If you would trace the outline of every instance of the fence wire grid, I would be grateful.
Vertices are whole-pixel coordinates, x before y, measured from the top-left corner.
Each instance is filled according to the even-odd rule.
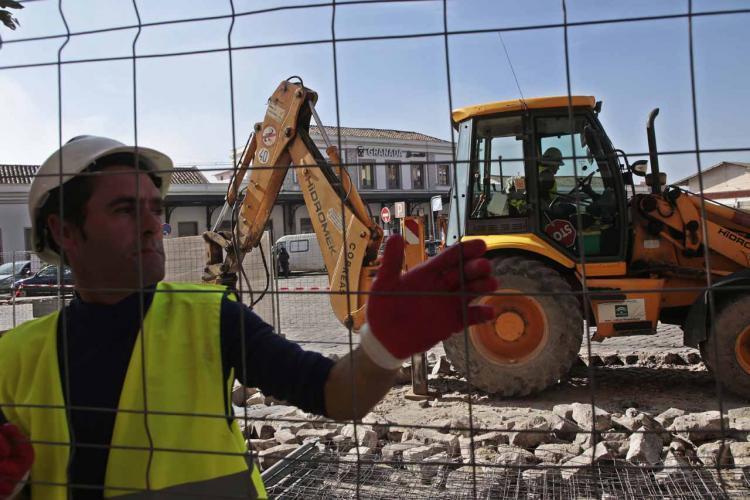
[[[68,441],[31,439],[37,449],[71,447],[64,481],[40,481],[31,474],[29,485],[63,486],[70,498],[104,494],[105,484],[77,483],[73,478],[76,455],[99,449],[105,461],[113,450],[145,451],[143,488],[107,486],[108,493],[154,493],[153,457],[167,453],[243,456],[261,471],[269,496],[273,498],[665,498],[744,498],[750,494],[750,407],[745,396],[734,396],[719,382],[727,360],[706,360],[706,354],[717,350],[726,320],[720,316],[732,304],[740,325],[735,350],[749,349],[745,326],[750,327],[745,281],[718,285],[730,260],[714,253],[707,227],[717,205],[702,196],[695,208],[700,216],[698,257],[705,259],[699,269],[652,269],[618,288],[606,288],[601,272],[589,273],[603,259],[589,259],[581,230],[567,258],[579,266],[562,278],[560,266],[548,266],[540,275],[557,274],[554,286],[532,290],[500,289],[492,300],[558,301],[569,314],[554,318],[561,322],[579,318],[580,345],[558,347],[570,357],[570,371],[545,390],[501,396],[481,389],[497,363],[481,365],[470,329],[457,333],[448,347],[437,346],[426,353],[431,393],[414,395],[408,388],[419,361],[406,362],[386,400],[361,420],[331,420],[297,408],[262,388],[247,387],[236,380],[225,412],[186,414],[150,397],[146,341],[134,344],[133,359],[139,358],[142,408],[65,404],[23,404],[0,395],[0,416],[33,409],[64,410],[68,422],[82,414],[143,416],[147,446],[129,446],[87,441],[72,424]],[[202,172],[216,173],[240,166],[240,95],[244,93],[233,57],[251,51],[283,51],[308,46],[331,52],[330,87],[316,89],[322,100],[334,100],[336,142],[342,151],[342,75],[352,70],[340,63],[342,47],[391,41],[439,40],[443,58],[432,74],[446,90],[444,116],[448,122],[451,110],[480,102],[455,102],[451,41],[496,33],[521,96],[523,92],[502,35],[561,31],[567,114],[558,118],[567,122],[570,150],[561,160],[572,160],[572,186],[589,175],[579,170],[573,97],[577,94],[572,74],[570,34],[575,30],[668,21],[687,24],[688,43],[677,56],[688,58],[692,146],[659,150],[655,158],[694,156],[700,195],[704,194],[704,156],[748,153],[750,145],[702,148],[696,82],[694,20],[712,18],[750,19],[750,6],[737,1],[728,9],[698,9],[688,0],[681,12],[569,21],[569,2],[556,3],[561,21],[506,26],[506,19],[488,20],[491,27],[451,29],[451,17],[480,3],[441,0],[370,0],[268,3],[243,10],[230,0],[228,14],[141,22],[142,3],[132,1],[133,22],[98,29],[72,30],[65,13],[75,1],[25,0],[17,18],[40,5],[55,4],[62,30],[24,37],[25,23],[14,34],[1,30],[0,77],[31,68],[56,67],[56,109],[57,147],[67,143],[64,88],[85,83],[65,74],[81,64],[96,69],[114,61],[129,61],[133,144],[141,145],[144,110],[139,105],[141,67],[146,61],[226,53],[232,161],[203,164]],[[353,367],[359,336],[336,319],[330,308],[328,275],[311,273],[280,277],[272,233],[266,233],[258,247],[244,257],[237,296],[286,339]],[[683,346],[681,327],[664,321],[635,348],[628,335],[599,341],[591,301],[613,296],[621,294],[706,295],[708,333],[701,349]],[[59,342],[63,394],[72,394],[71,338],[65,289],[52,284],[46,297],[32,297],[33,285],[20,294],[14,275],[0,305],[0,332],[52,311],[61,310]],[[188,417],[205,422],[236,420],[247,446],[247,452],[165,446],[149,427],[154,422]],[[417,29],[395,34],[336,36],[341,15],[395,7],[426,8],[441,21],[442,29]],[[235,21],[327,12],[328,36],[300,35],[297,41],[234,44]],[[139,51],[140,36],[167,26],[191,26],[227,20],[226,46],[158,52]],[[463,158],[459,125],[451,127],[451,203],[460,208],[449,212],[455,241],[464,238],[470,217],[471,175],[481,176],[478,160]],[[200,283],[206,259],[202,237],[165,238],[166,281]],[[130,54],[101,54],[94,57],[65,58],[67,45],[86,36],[133,32]],[[145,266],[139,258],[136,283],[80,292],[136,294],[139,336],[146,338],[151,290],[144,288]],[[58,42],[56,59],[5,63],[2,53],[13,48]],[[502,259],[492,254],[499,277],[536,270],[541,260],[523,260],[517,252]],[[232,372],[237,379],[249,380],[246,322],[237,321],[241,365]],[[44,269],[37,257],[27,252],[5,252],[3,262],[30,262],[26,277]],[[542,150],[500,160],[536,171]],[[645,282],[657,274],[679,280],[678,285],[657,289]],[[648,157],[653,169],[653,151],[614,154],[617,163]],[[730,227],[746,239],[750,233],[741,210]],[[152,207],[134,204],[138,235],[143,233],[144,213]],[[268,88],[288,76],[256,72]],[[574,198],[576,227],[583,227],[581,198]],[[350,303],[366,292],[346,289]],[[629,245],[630,232],[620,228],[624,247]],[[349,385],[354,399],[359,388],[353,379]],[[346,160],[341,166],[356,169],[360,164]],[[63,182],[63,164],[53,178]],[[750,376],[738,353],[735,362]],[[136,197],[142,196],[142,184],[135,182]],[[105,179],[109,171],[87,174]],[[141,254],[143,242],[138,238],[134,248]],[[524,388],[527,382],[515,374],[515,381]],[[728,267],[746,271],[747,263]],[[219,490],[208,497],[225,498]],[[664,243],[680,239],[672,233]],[[178,288],[167,293],[191,293]],[[180,396],[190,398],[189,386]]]

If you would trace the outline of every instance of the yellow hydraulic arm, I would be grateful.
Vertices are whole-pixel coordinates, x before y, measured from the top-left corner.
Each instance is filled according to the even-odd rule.
[[[294,168],[320,245],[330,282],[332,308],[340,321],[357,329],[364,323],[366,296],[375,273],[377,253],[383,238],[383,231],[372,219],[341,161],[336,147],[331,144],[314,108],[318,94],[291,79],[282,82],[270,98],[263,122],[256,125],[229,186],[224,207],[212,231],[203,234],[209,249],[203,278],[205,282],[235,285],[245,255],[258,245],[289,168]],[[328,163],[308,135],[311,118],[315,121],[327,145]],[[216,232],[228,209],[235,210],[239,201],[238,213],[231,232]],[[239,202],[240,187],[249,169],[250,175],[244,196]]]

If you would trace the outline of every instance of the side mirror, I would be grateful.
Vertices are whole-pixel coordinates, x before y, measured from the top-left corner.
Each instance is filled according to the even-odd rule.
[[[648,161],[644,159],[645,160],[639,160],[635,162],[631,165],[631,169],[632,173],[641,177],[645,176],[647,174],[648,166]]]

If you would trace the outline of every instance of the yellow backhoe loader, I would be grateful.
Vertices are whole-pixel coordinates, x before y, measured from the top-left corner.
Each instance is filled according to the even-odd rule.
[[[652,111],[646,124],[650,158],[630,163],[626,153],[613,147],[598,118],[602,103],[587,95],[525,99],[473,106],[453,111],[454,125],[458,131],[456,183],[452,192],[447,245],[468,238],[483,238],[502,289],[480,300],[495,307],[497,321],[470,328],[467,354],[463,335],[455,335],[444,343],[450,362],[478,388],[505,395],[524,395],[544,389],[566,376],[577,356],[583,338],[584,320],[596,328],[592,341],[626,335],[655,335],[659,321],[683,327],[685,345],[700,348],[704,361],[725,388],[750,397],[750,289],[742,289],[750,284],[750,215],[666,183],[666,176],[659,169],[654,123],[659,109]],[[636,193],[635,177],[645,177],[647,192]]]

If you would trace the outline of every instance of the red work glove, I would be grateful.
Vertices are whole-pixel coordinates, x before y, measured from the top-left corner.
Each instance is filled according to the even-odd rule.
[[[363,329],[361,341],[362,347],[371,359],[384,368],[394,368],[401,365],[395,362],[426,350],[469,325],[485,322],[494,318],[493,307],[468,304],[478,296],[496,290],[497,282],[491,275],[491,263],[482,256],[486,250],[486,244],[480,240],[472,240],[453,246],[406,273],[402,274],[404,240],[399,236],[390,236],[387,241],[380,269],[373,284],[367,307],[367,325]],[[464,292],[462,296],[461,275],[458,265],[463,259]],[[389,357],[383,353],[383,348],[393,357],[389,360],[379,361]],[[444,291],[446,295],[434,295]],[[372,342],[372,336],[379,342]]]
[[[34,460],[34,453],[32,445],[16,426],[8,423],[0,425],[0,499],[10,498],[22,488],[25,479],[30,470]]]

